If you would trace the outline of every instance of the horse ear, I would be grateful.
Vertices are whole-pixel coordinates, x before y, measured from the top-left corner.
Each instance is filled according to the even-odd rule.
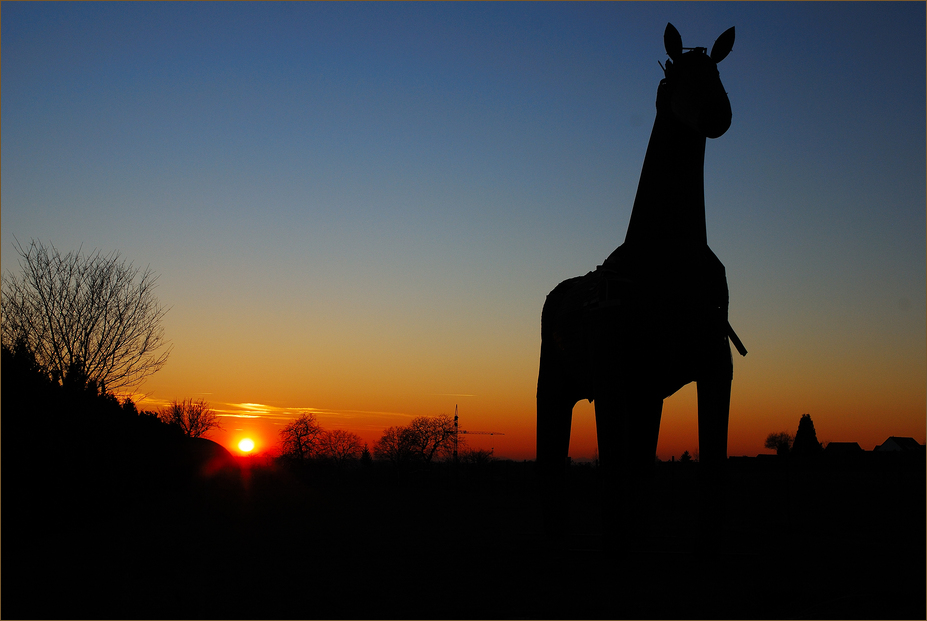
[[[671,23],[668,23],[664,33],[664,45],[668,56],[672,59],[676,60],[682,54],[682,42],[681,37],[677,30]]]
[[[735,28],[731,27],[719,36],[713,45],[710,53],[710,57],[716,64],[720,62],[731,52],[735,37]]]

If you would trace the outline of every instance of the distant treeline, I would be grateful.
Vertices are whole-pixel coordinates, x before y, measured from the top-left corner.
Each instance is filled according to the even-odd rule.
[[[239,463],[216,444],[197,438],[175,411],[192,404],[177,401],[161,412],[139,411],[131,399],[119,399],[85,374],[79,364],[57,376],[40,364],[22,341],[10,346],[2,344],[3,454],[5,497],[31,497],[34,489],[46,490],[48,498],[68,498],[68,507],[87,505],[87,513],[104,510],[107,503],[119,503],[148,493],[177,490],[202,473],[205,459],[220,457],[226,461],[217,465],[238,471]],[[469,449],[461,438],[458,445],[452,418],[444,416],[414,418],[408,425],[389,428],[371,450],[353,432],[323,429],[311,414],[302,415],[281,429],[277,450],[259,460],[248,460],[249,465],[285,469],[303,477],[362,470],[410,474],[428,471],[436,474],[456,465],[473,472],[495,461],[490,451]],[[48,509],[32,503],[37,514]]]

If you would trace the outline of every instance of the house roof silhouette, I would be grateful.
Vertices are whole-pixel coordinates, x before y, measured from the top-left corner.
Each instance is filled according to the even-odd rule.
[[[863,453],[864,451],[857,442],[829,442],[825,448],[823,453],[830,455],[841,455]]]
[[[891,436],[884,443],[875,447],[873,451],[891,451],[914,452],[921,452],[925,450],[925,446],[920,444],[911,437],[899,437]]]

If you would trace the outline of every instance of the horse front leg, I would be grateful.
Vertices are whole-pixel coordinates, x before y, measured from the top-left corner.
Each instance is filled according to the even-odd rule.
[[[709,549],[717,548],[722,533],[727,495],[727,453],[731,384],[731,374],[725,371],[713,376],[697,381],[698,401],[699,460],[699,482],[700,490],[699,527],[700,545]]]
[[[595,408],[600,470],[602,477],[602,503],[603,537],[605,548],[617,552],[639,549],[645,545],[650,529],[652,505],[651,493],[663,400],[657,394],[643,394],[632,389],[625,391],[609,391],[596,397]]]
[[[726,463],[728,438],[731,386],[731,379],[722,374],[718,376],[697,381],[698,408],[699,461],[711,469],[716,469]]]

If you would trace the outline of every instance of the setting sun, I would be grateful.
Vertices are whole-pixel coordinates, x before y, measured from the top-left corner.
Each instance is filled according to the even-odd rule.
[[[238,443],[238,447],[241,451],[246,453],[252,451],[254,448],[254,442],[249,438],[244,438]]]

